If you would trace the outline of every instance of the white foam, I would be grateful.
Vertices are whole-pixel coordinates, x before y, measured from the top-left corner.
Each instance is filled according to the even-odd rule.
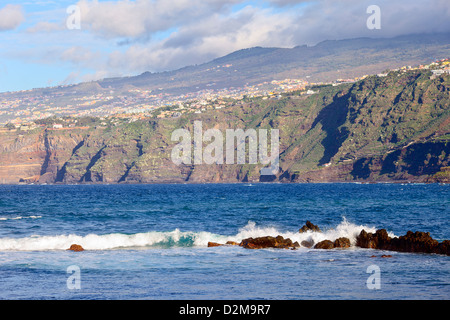
[[[29,216],[21,217],[23,216],[18,216],[16,217],[0,217],[0,221],[14,220],[29,219],[39,219],[43,217],[41,216]]]
[[[300,234],[298,231],[292,232],[281,232],[275,228],[271,227],[257,227],[255,223],[251,221],[243,228],[239,232],[235,237],[234,241],[238,242],[243,239],[251,237],[271,236],[275,237],[279,235],[283,236],[285,238],[289,238],[293,241],[296,241],[300,244],[303,240],[315,243],[325,240],[329,240],[333,241],[341,237],[349,238],[352,245],[355,245],[357,237],[363,229],[368,232],[375,233],[376,229],[374,226],[358,225],[348,222],[344,216],[342,222],[334,228],[329,229],[318,232],[308,231]],[[393,238],[394,234],[388,234]]]
[[[105,250],[126,248],[160,246],[169,247],[202,247],[207,246],[208,242],[213,242],[224,243],[227,241],[232,241],[239,242],[243,239],[251,237],[273,236],[274,237],[280,235],[300,244],[303,240],[312,241],[316,243],[326,239],[333,241],[340,237],[348,237],[354,246],[357,237],[363,228],[368,232],[375,232],[376,228],[372,227],[352,224],[345,219],[335,228],[318,232],[309,231],[304,233],[294,232],[281,232],[274,227],[257,226],[255,222],[250,221],[233,236],[227,236],[215,234],[208,232],[182,232],[178,229],[167,232],[159,232],[153,231],[145,233],[127,234],[116,233],[100,235],[96,234],[91,234],[83,236],[75,235],[35,236],[20,238],[0,238],[0,251],[33,251],[56,250],[66,250],[73,244],[81,245],[85,250]]]
[[[31,251],[54,250],[66,250],[73,244],[81,245],[85,250],[103,250],[138,247],[145,247],[157,245],[165,246],[169,247],[174,246],[206,246],[209,241],[217,241],[225,239],[223,237],[206,232],[184,232],[177,229],[169,232],[158,232],[138,233],[129,235],[117,233],[101,235],[95,234],[90,234],[85,236],[73,235],[39,236],[34,236],[23,238],[0,238],[0,251]]]

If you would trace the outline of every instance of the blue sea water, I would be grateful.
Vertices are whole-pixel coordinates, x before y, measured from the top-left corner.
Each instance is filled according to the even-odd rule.
[[[370,232],[383,227],[392,236],[404,235],[408,230],[428,232],[436,240],[450,239],[450,186],[435,184],[242,184],[116,185],[34,185],[0,186],[0,299],[75,299],[230,300],[264,299],[275,300],[336,299],[416,299],[441,300],[450,298],[450,257],[442,255],[391,252],[357,248],[325,250],[302,248],[296,250],[274,249],[251,250],[236,246],[207,247],[208,242],[238,241],[249,237],[282,235],[296,241],[318,241],[346,236],[354,243],[356,235],[363,229]],[[319,226],[323,232],[297,233],[307,220]],[[71,244],[81,244],[86,250],[82,252],[67,251]],[[380,258],[384,254],[390,254],[392,258]]]

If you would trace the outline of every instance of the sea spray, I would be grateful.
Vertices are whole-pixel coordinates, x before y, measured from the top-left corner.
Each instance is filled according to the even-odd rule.
[[[255,222],[249,221],[245,227],[241,228],[235,238],[230,240],[239,241],[246,238],[253,237],[271,236],[275,237],[279,235],[283,236],[285,238],[290,238],[293,242],[297,241],[299,243],[306,241],[316,243],[325,240],[329,240],[333,241],[341,237],[349,238],[352,245],[354,246],[356,242],[356,238],[363,229],[369,232],[375,232],[377,227],[361,225],[357,225],[349,222],[344,216],[342,222],[334,228],[326,229],[321,232],[308,231],[303,233],[295,232],[282,232],[273,227],[258,227]],[[392,233],[390,236],[394,236]]]

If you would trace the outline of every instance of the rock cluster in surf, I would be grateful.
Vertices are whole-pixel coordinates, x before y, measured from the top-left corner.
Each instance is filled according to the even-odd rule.
[[[380,229],[373,233],[367,232],[363,229],[356,238],[356,247],[401,252],[429,253],[450,255],[450,240],[445,240],[440,242],[432,238],[429,232],[416,231],[416,232],[409,231],[403,236],[391,238],[385,229]],[[267,236],[252,238],[252,237],[244,239],[239,243],[233,241],[229,241],[223,244],[212,242],[208,242],[208,247],[212,247],[228,245],[240,246],[247,249],[262,249],[266,248],[289,249],[295,250],[300,247],[304,247],[318,249],[324,249],[347,248],[351,247],[351,240],[345,237],[341,237],[333,241],[329,240],[324,240],[314,244],[314,240],[303,240],[300,245],[297,241],[294,242],[290,239],[278,235],[277,237]],[[299,233],[310,232],[321,232],[320,228],[308,221],[299,231]],[[68,250],[77,252],[84,251],[83,247],[73,243]],[[383,257],[390,257],[390,255],[382,256]]]
[[[229,241],[224,245],[237,245],[249,249],[277,248],[280,249],[295,249],[300,247],[300,244],[297,242],[293,242],[290,238],[285,238],[280,235],[276,237],[268,236],[253,238],[249,238],[243,239],[240,243]],[[208,247],[212,247],[223,246],[223,244],[212,242],[208,242]]]
[[[415,232],[409,231],[403,236],[390,238],[385,229],[380,229],[373,233],[368,233],[363,229],[356,238],[356,246],[362,248],[366,248],[402,252],[432,253],[439,254],[450,255],[450,240],[445,240],[440,242],[432,238],[429,232],[423,232],[419,231]],[[288,238],[284,238],[280,235],[276,237],[269,236],[243,239],[239,244],[235,242],[227,242],[226,245],[238,245],[245,248],[252,249],[274,248],[291,249],[298,249],[300,245]],[[312,240],[309,241],[305,240],[301,242],[301,246],[309,248],[321,249],[347,248],[351,247],[351,240],[345,237],[341,237],[333,241],[326,239],[315,244]],[[308,221],[299,231],[299,233],[310,232],[321,232],[320,228]],[[208,247],[221,246],[224,244],[209,242]]]
[[[368,233],[363,229],[357,238],[356,246],[363,248],[368,248],[401,252],[407,252],[430,253],[450,255],[450,240],[445,240],[441,243],[431,237],[429,232],[416,231],[416,232],[409,231],[403,236],[391,238],[385,229],[380,229],[373,233]]]

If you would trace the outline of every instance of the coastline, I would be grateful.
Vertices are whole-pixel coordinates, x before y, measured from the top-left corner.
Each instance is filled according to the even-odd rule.
[[[175,181],[149,182],[133,182],[129,181],[123,182],[69,182],[41,183],[37,182],[29,183],[24,182],[14,183],[0,183],[0,186],[29,186],[33,185],[42,186],[47,185],[60,186],[69,185],[74,186],[78,185],[82,186],[91,185],[95,185],[99,186],[104,185],[175,185],[224,185],[228,184],[233,185],[263,185],[284,184],[288,185],[305,184],[355,184],[359,185],[376,184],[385,184],[408,185],[429,185],[434,184],[445,185],[449,185],[450,182],[430,182],[418,180],[394,180],[386,181],[388,180],[378,181],[339,181],[341,180],[325,181],[320,180],[316,181],[281,181],[271,182],[251,181],[247,182],[241,181],[217,181],[213,182],[203,181],[205,182],[197,181],[183,181],[185,182]]]

